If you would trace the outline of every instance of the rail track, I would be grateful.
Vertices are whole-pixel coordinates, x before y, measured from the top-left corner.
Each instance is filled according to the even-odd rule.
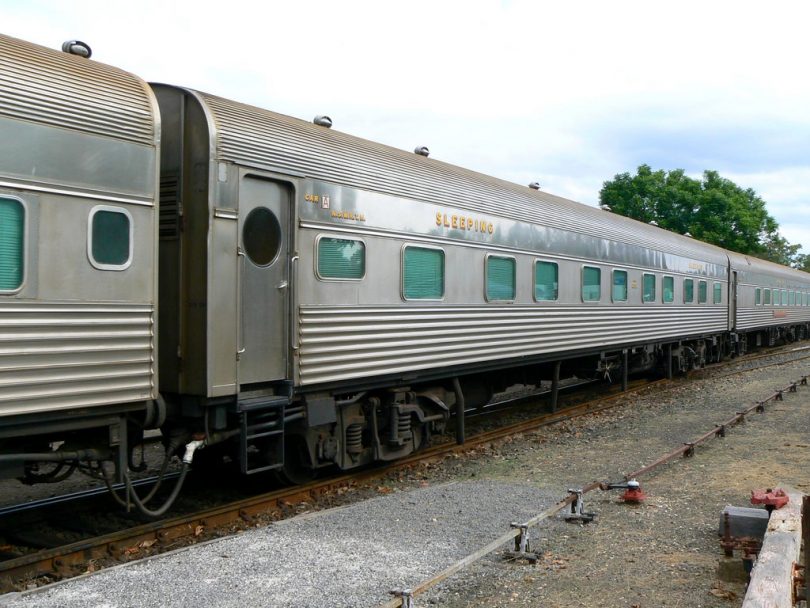
[[[303,502],[311,504],[342,490],[381,478],[395,471],[471,449],[511,436],[576,417],[609,409],[621,403],[621,398],[630,394],[679,382],[670,380],[640,381],[632,382],[627,391],[612,390],[598,398],[562,406],[558,411],[544,414],[472,435],[461,445],[448,441],[430,447],[412,456],[381,467],[252,496],[189,514],[158,521],[152,521],[68,543],[0,561],[0,594],[77,575],[110,564],[164,551],[203,538],[211,538],[284,517],[295,512],[295,506]],[[722,377],[810,358],[810,347],[783,347],[714,365],[696,373],[703,374],[739,365],[747,367],[725,373]],[[754,367],[746,366],[752,362],[785,355],[789,357]],[[517,397],[511,401],[536,399],[538,395]],[[40,505],[29,506],[28,512],[55,500],[51,499]],[[82,499],[98,491],[80,493]],[[8,549],[0,545],[0,554]],[[15,509],[8,507],[6,513]]]

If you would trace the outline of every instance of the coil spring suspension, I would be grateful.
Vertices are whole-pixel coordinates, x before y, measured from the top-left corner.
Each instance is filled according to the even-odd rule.
[[[403,445],[412,439],[411,424],[411,412],[403,412],[397,407],[393,407],[391,411],[391,415],[389,433],[389,443],[393,445]]]
[[[363,451],[362,444],[362,423],[351,423],[346,429],[346,452],[350,454],[359,454]]]

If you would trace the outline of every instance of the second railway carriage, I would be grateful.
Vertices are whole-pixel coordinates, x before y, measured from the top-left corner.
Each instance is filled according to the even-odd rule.
[[[734,321],[732,329],[746,339],[752,338],[755,346],[775,344],[780,339],[793,340],[806,338],[810,314],[810,276],[802,272],[763,260],[728,251],[730,266],[730,278],[733,291],[736,295],[730,313]]]

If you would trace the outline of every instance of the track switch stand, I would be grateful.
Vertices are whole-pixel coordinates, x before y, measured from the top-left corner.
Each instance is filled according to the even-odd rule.
[[[647,498],[642,489],[639,482],[635,479],[631,479],[627,481],[619,483],[610,483],[602,488],[606,490],[615,489],[623,489],[625,490],[620,497],[621,500],[627,503],[637,504],[642,502]]]

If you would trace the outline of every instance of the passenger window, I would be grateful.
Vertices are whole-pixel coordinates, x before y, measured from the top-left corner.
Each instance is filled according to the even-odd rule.
[[[89,220],[88,243],[88,256],[92,265],[101,270],[111,270],[120,271],[130,267],[133,249],[132,228],[132,222],[130,213],[122,208],[103,206],[97,206],[91,210]]]
[[[540,261],[535,261],[535,273],[534,288],[536,301],[552,301],[558,299],[558,264],[550,262]]]
[[[628,272],[621,270],[613,270],[612,283],[612,294],[611,292],[612,301],[616,302],[623,301],[627,301],[628,297],[628,285],[627,281],[628,277]]]
[[[361,280],[365,274],[365,244],[360,240],[326,237],[320,237],[317,242],[317,273],[319,277],[324,279]]]
[[[269,209],[265,207],[255,207],[247,216],[242,231],[242,240],[246,255],[256,266],[268,266],[275,261],[281,248],[282,240],[282,233],[280,224],[275,214]]]
[[[691,279],[684,279],[683,285],[684,289],[684,303],[690,303],[694,302],[694,281]]]
[[[787,290],[781,290],[782,296],[782,306],[786,306],[788,305],[788,301]]]
[[[788,292],[789,299],[789,303],[787,303],[791,306],[795,306],[795,292],[791,291]]]
[[[776,306],[781,305],[781,294],[780,290],[774,288],[773,293],[773,304]]]
[[[763,292],[763,301],[764,305],[770,305],[771,303],[771,290],[769,289],[764,289]]]
[[[21,287],[23,280],[25,217],[25,209],[20,201],[13,199],[0,198],[0,291],[15,291]]]
[[[716,281],[713,285],[713,303],[718,304],[722,302],[722,284]]]
[[[702,304],[707,302],[707,281],[699,281],[698,290],[698,304]]]
[[[664,276],[662,284],[663,300],[664,303],[672,303],[674,300],[674,278],[670,276]]]
[[[438,300],[444,296],[444,280],[445,258],[444,251],[437,249],[406,246],[403,252],[403,271],[402,275],[403,285],[403,295],[406,300],[415,299],[429,299]]]
[[[511,301],[515,299],[516,289],[516,263],[514,258],[501,257],[497,256],[488,256],[486,260],[486,297],[488,301]]]
[[[656,278],[654,274],[643,274],[642,289],[642,301],[646,303],[654,302],[656,298]]]
[[[755,292],[755,305],[760,305],[761,303],[761,289],[756,287]]]
[[[601,297],[601,271],[599,268],[584,266],[582,270],[582,289],[581,293],[583,301],[600,301]]]

